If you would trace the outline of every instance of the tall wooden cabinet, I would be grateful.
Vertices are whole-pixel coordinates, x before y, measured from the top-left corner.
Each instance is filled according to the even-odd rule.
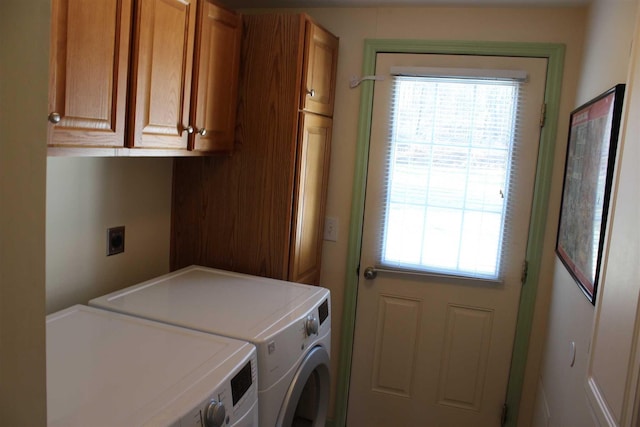
[[[270,277],[313,284],[319,281],[323,228],[328,178],[338,42],[337,38],[316,24],[306,15],[271,14],[267,15],[244,16],[238,112],[234,155],[224,158],[176,159],[174,173],[171,264],[174,270],[193,263]]]
[[[156,149],[173,150],[174,155],[186,154],[187,150],[214,151],[231,149],[235,119],[240,43],[240,16],[221,7],[211,0],[53,0],[50,75],[49,147],[63,154],[68,153],[58,148],[73,148],[74,155],[91,154],[86,148],[119,148],[126,155],[162,153]]]

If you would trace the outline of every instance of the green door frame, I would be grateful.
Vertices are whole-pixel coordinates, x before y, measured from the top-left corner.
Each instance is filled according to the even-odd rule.
[[[545,92],[546,122],[542,129],[537,164],[533,203],[526,255],[528,263],[528,274],[521,293],[514,347],[506,400],[509,409],[505,426],[516,426],[523,383],[539,277],[555,148],[565,48],[564,44],[492,42],[368,39],[365,42],[362,75],[375,75],[376,55],[380,53],[412,53],[526,57],[547,58],[548,62]],[[341,427],[346,425],[347,407],[355,324],[359,261],[360,257],[364,208],[373,99],[373,83],[365,80],[361,86],[361,95],[357,145],[352,201],[346,271],[342,328],[335,410],[333,425]]]

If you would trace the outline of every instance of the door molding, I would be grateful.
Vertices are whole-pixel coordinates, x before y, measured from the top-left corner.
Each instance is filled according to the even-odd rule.
[[[483,56],[503,56],[547,58],[548,62],[544,99],[546,104],[546,122],[541,132],[535,179],[533,201],[526,253],[528,263],[528,274],[521,292],[513,354],[506,399],[509,409],[506,426],[516,426],[523,384],[539,277],[556,140],[565,48],[564,44],[548,43],[529,43],[376,39],[365,39],[362,75],[375,75],[377,53],[460,54]],[[336,390],[336,404],[333,424],[337,427],[345,426],[346,422],[348,397],[355,325],[358,278],[357,272],[360,258],[372,111],[374,86],[370,80],[361,83],[360,113],[359,118],[346,270],[340,354],[338,364],[338,382]]]

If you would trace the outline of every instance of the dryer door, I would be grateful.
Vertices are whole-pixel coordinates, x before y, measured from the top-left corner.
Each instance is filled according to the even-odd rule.
[[[329,356],[325,348],[321,346],[317,346],[308,353],[295,375],[285,397],[277,423],[277,427],[295,427],[299,426],[324,427],[326,421],[330,388]]]

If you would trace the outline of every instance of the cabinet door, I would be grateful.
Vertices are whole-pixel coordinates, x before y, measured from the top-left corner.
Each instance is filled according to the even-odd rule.
[[[123,146],[124,142],[128,63],[131,25],[131,0],[52,0],[49,100],[49,118],[48,145],[53,146],[99,146],[106,147]]]
[[[220,7],[208,0],[204,0],[199,11],[199,30],[196,36],[197,40],[194,67],[194,84],[191,116],[195,132],[188,147],[192,150],[211,151],[231,150],[233,146],[238,90],[238,81],[241,34],[241,20],[239,15]]]
[[[307,20],[305,34],[305,47],[302,88],[301,95],[301,106],[303,110],[329,116],[333,115],[338,48],[338,39],[330,33],[311,22]]]
[[[188,136],[193,130],[188,122],[190,101],[196,10],[195,0],[138,0],[135,27],[134,51],[132,57],[132,72],[131,106],[135,113],[132,117],[132,131],[128,143],[130,147],[153,148],[187,148]]]
[[[326,199],[329,171],[332,118],[306,113],[300,113],[300,129],[297,158],[296,173],[296,187],[295,192],[289,274],[288,279],[292,281],[317,285],[319,281]]]

